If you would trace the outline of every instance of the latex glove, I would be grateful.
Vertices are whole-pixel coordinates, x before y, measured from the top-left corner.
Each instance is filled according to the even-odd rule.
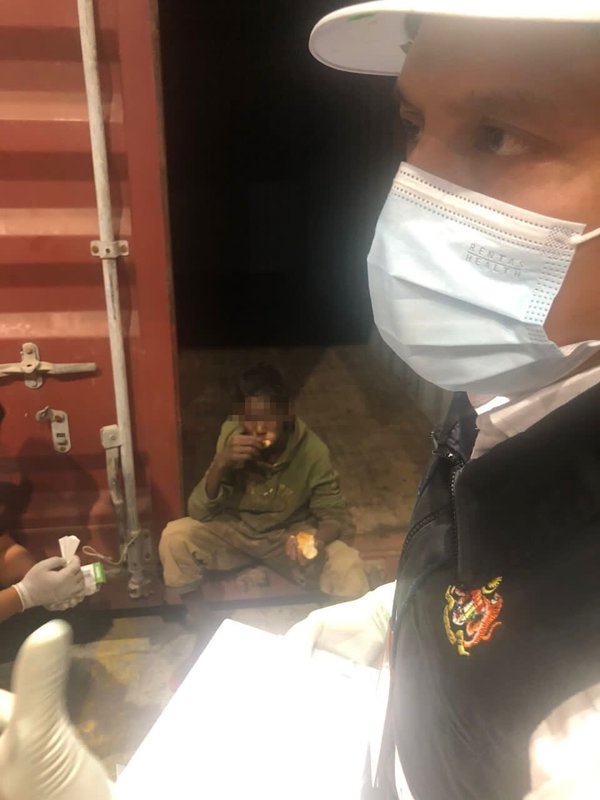
[[[47,610],[52,611],[62,611],[70,609],[74,607],[80,603],[85,599],[85,593],[78,591],[76,595],[62,602],[48,604],[44,606]]]
[[[0,731],[8,724],[13,712],[15,699],[13,693],[0,689]]]
[[[116,795],[99,760],[91,754],[77,734],[66,711],[65,691],[69,670],[72,633],[66,622],[56,619],[47,623],[28,637],[19,651],[13,670],[12,682],[15,692],[14,706],[5,730],[0,737],[0,792],[3,800],[116,800]]]
[[[22,581],[14,586],[20,597],[24,610],[37,606],[62,603],[79,594],[84,593],[84,578],[81,570],[79,557],[74,556],[67,566],[65,560],[59,557],[54,557],[43,560],[34,565],[26,574]]]
[[[358,664],[371,666],[381,664],[387,637],[395,589],[395,582],[380,587],[355,600],[334,605],[313,611],[302,621],[293,626],[284,637],[288,644],[302,655],[309,656],[313,649],[321,649],[348,659]]]

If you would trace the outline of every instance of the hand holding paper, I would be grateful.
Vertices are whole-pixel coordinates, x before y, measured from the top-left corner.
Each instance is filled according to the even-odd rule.
[[[75,554],[79,546],[80,542],[79,538],[74,535],[68,535],[60,538],[58,542],[61,554],[66,563],[69,564],[76,558]],[[84,600],[86,595],[85,588],[85,573],[84,576],[84,587],[74,595],[62,601],[53,603],[46,604],[44,607],[51,611],[63,611],[74,607]]]
[[[54,603],[45,607],[52,611],[61,611],[75,606],[83,600],[87,596],[93,595],[99,590],[99,586],[106,581],[104,569],[101,563],[95,562],[96,563],[84,565],[81,569],[83,575],[84,583],[83,589],[76,594],[59,603]],[[59,546],[63,557],[68,564],[77,557],[75,555],[80,543],[80,539],[74,535],[69,535],[59,538]]]
[[[74,556],[68,565],[63,558],[54,557],[43,560],[34,565],[27,573],[21,582],[15,585],[23,606],[23,610],[42,605],[61,604],[78,595],[83,595],[84,587],[84,579],[80,564],[79,558]]]
[[[62,611],[74,607],[87,596],[94,594],[105,580],[104,570],[100,562],[81,567],[79,558],[75,554],[81,541],[74,535],[68,535],[60,538],[58,542],[62,557],[55,557],[43,560],[30,569],[21,582],[15,585],[23,606],[23,610],[36,606],[42,605],[51,611]]]

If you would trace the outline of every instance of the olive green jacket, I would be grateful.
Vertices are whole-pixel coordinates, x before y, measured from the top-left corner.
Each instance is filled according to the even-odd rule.
[[[228,470],[220,486],[218,496],[212,500],[207,497],[205,489],[206,475],[194,489],[188,501],[188,514],[199,521],[206,521],[224,513],[240,519],[259,534],[303,520],[314,520],[315,525],[324,520],[340,520],[340,527],[348,524],[345,501],[340,491],[338,476],[332,466],[328,447],[297,417],[284,452],[275,464],[258,461],[249,462],[244,468]],[[229,419],[222,426],[216,449],[218,453],[222,451],[230,436],[244,432],[236,421]]]

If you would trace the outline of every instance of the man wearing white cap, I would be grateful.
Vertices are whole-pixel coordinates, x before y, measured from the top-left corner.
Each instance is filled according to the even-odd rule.
[[[421,377],[456,393],[447,421],[434,434],[433,459],[422,482],[395,582],[355,601],[314,612],[288,636],[369,663],[381,663],[389,628],[390,683],[383,735],[372,739],[366,793],[373,797],[424,800],[518,800],[539,787],[539,797],[593,797],[583,777],[529,763],[531,737],[553,710],[600,681],[600,220],[600,4],[586,0],[487,0],[381,0],[336,11],[317,23],[309,43],[314,56],[334,69],[396,76],[407,150],[379,220],[367,265],[375,319],[382,337]],[[580,794],[567,791],[576,781]]]

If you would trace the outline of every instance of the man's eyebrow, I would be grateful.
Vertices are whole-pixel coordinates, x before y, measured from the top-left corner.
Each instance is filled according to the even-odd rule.
[[[450,100],[447,105],[454,110],[475,110],[484,115],[491,115],[529,116],[533,113],[556,113],[556,106],[550,98],[542,97],[538,94],[525,90],[516,90],[512,91],[495,91],[484,93],[471,92],[464,99]]]
[[[522,117],[542,113],[557,114],[557,108],[554,102],[549,98],[545,98],[533,92],[518,89],[513,91],[492,91],[483,93],[471,92],[464,97],[456,98],[447,97],[442,102],[449,110],[454,112],[475,111],[483,115],[492,117],[499,116]],[[417,110],[419,109],[419,105],[409,99],[405,90],[396,82],[394,89],[394,95],[398,104]]]

